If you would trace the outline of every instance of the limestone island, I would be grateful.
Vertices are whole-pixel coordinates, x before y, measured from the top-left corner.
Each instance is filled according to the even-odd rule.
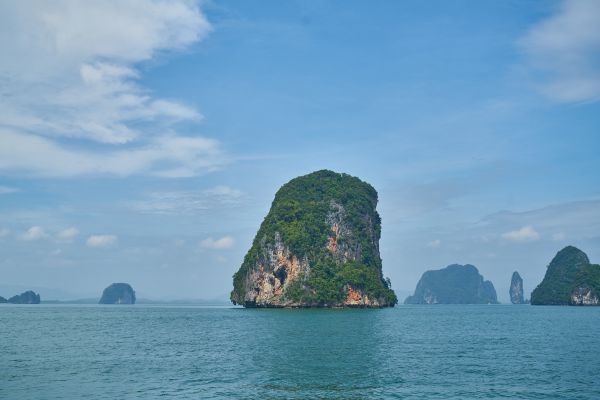
[[[100,299],[99,304],[135,304],[136,300],[135,292],[130,284],[124,283],[113,283],[104,290]]]
[[[6,300],[6,302],[14,304],[40,304],[41,298],[40,300],[40,295],[30,290],[25,292],[24,292],[19,295],[16,295]]]
[[[261,225],[238,271],[233,276],[233,290],[230,297],[233,304],[251,307],[392,307],[398,302],[389,280],[383,277],[379,246],[381,220],[376,208],[378,197],[376,190],[370,185],[355,177],[326,170],[322,170],[291,180],[279,189],[268,213]]]
[[[523,285],[523,281],[519,273],[515,271],[512,276],[511,281],[509,292],[510,298],[512,304],[525,304],[526,302],[524,298]]]
[[[465,265],[452,264],[443,269],[426,271],[422,276],[417,285],[414,294],[406,298],[404,304],[498,304],[497,295],[492,282],[484,280],[475,266],[469,264]]]
[[[574,246],[568,246],[559,251],[548,266],[543,280],[531,294],[531,305],[575,305],[596,306],[600,305],[599,299],[600,295],[600,264],[591,264],[586,254]]]

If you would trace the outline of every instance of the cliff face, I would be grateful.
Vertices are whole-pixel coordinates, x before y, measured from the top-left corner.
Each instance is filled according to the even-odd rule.
[[[40,295],[32,291],[27,291],[19,295],[16,295],[12,297],[7,300],[8,303],[19,304],[40,304]]]
[[[133,289],[129,284],[125,283],[113,283],[104,290],[100,299],[99,304],[135,304],[136,298],[135,293]]]
[[[512,305],[513,304],[523,304],[525,303],[523,291],[523,281],[518,272],[516,270],[512,275],[510,288],[509,292]]]
[[[497,304],[497,295],[493,284],[489,281],[485,281],[478,271],[476,267],[472,265],[459,265],[455,264],[439,270],[428,271],[423,274],[417,285],[414,295],[410,296],[405,300],[405,304]]]
[[[398,300],[382,275],[382,265],[379,252],[380,218],[376,210],[377,192],[368,184],[348,175],[324,170],[291,180],[279,190],[239,270],[234,275],[234,288],[231,294],[231,302],[249,307],[376,307],[393,306]]]
[[[0,304],[5,303],[7,303],[7,299],[3,298],[5,297],[0,296]]]
[[[600,266],[596,264],[591,264],[586,254],[582,251],[571,245],[559,251],[548,266],[544,279],[532,293],[531,304],[538,305],[600,305]]]

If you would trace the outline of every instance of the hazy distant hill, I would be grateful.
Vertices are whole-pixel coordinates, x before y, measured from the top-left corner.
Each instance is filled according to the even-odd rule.
[[[489,281],[484,280],[475,266],[471,265],[462,265],[454,264],[442,269],[427,271],[423,274],[416,287],[414,294],[405,299],[405,304],[497,304],[497,295],[493,284]]]

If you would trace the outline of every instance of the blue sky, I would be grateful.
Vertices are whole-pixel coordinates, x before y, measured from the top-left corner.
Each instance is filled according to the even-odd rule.
[[[350,173],[371,183],[379,192],[383,225],[381,245],[384,271],[402,297],[413,289],[423,271],[455,263],[472,263],[495,284],[500,300],[506,300],[510,276],[515,269],[521,273],[527,293],[538,285],[552,256],[567,243],[581,247],[596,262],[600,261],[600,103],[600,7],[596,1],[428,1],[297,1],[137,2],[77,2],[64,0],[51,7],[46,2],[0,4],[0,40],[4,55],[0,62],[0,288],[44,287],[49,296],[96,296],[112,281],[130,281],[140,296],[158,298],[223,298],[277,189],[293,177],[324,168]]]

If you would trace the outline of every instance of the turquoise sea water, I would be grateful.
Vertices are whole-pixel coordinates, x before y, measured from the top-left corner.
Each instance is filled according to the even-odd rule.
[[[509,306],[400,306],[394,309],[372,310],[255,310],[221,308],[144,306],[76,306],[54,305],[25,306],[1,305],[0,313],[0,399],[143,399],[166,398],[189,399],[226,398],[270,399],[321,398],[344,399],[382,398],[432,399],[503,398],[542,399],[600,399],[600,308]]]

